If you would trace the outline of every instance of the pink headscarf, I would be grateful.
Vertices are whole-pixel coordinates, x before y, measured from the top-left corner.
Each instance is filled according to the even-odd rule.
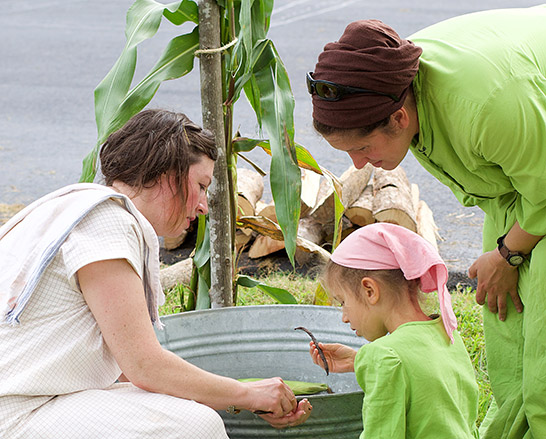
[[[332,254],[331,260],[339,265],[350,268],[369,270],[378,270],[401,269],[406,280],[420,279],[421,290],[426,293],[437,291],[440,305],[440,309],[446,332],[453,343],[453,332],[457,327],[457,321],[451,305],[451,297],[446,285],[448,277],[448,270],[435,248],[427,241],[417,234],[401,226],[388,223],[376,223],[358,229],[345,238]]]

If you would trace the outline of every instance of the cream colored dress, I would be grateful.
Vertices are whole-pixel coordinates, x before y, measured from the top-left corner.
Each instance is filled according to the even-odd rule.
[[[76,273],[78,269],[94,261],[125,258],[142,278],[144,244],[142,232],[135,218],[116,201],[108,200],[95,207],[72,231],[42,276],[38,285],[21,316],[19,325],[0,324],[0,437],[4,439],[27,438],[177,438],[200,439],[227,438],[221,418],[213,409],[198,403],[166,395],[147,392],[127,383],[116,383],[121,371],[104,341],[99,328],[79,288]]]

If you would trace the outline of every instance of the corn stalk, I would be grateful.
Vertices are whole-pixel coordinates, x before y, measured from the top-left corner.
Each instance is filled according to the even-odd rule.
[[[275,203],[278,222],[284,236],[287,254],[293,265],[300,208],[301,177],[299,166],[305,163],[308,168],[320,173],[324,172],[305,149],[294,142],[294,101],[287,73],[272,41],[267,38],[274,0],[202,0],[199,7],[193,0],[183,0],[163,5],[154,0],[136,0],[127,13],[126,44],[119,58],[95,91],[95,111],[98,133],[97,144],[84,160],[81,181],[93,181],[97,168],[97,156],[100,147],[111,133],[120,128],[135,114],[142,110],[150,101],[163,81],[180,78],[192,70],[196,50],[226,47],[222,52],[201,53],[202,101],[211,107],[203,110],[203,124],[216,134],[220,152],[220,159],[216,167],[211,204],[210,231],[204,218],[199,221],[198,241],[194,261],[199,282],[196,308],[211,306],[206,291],[214,290],[212,306],[225,306],[234,303],[237,283],[250,284],[246,278],[234,279],[234,234],[237,213],[236,194],[236,170],[238,154],[259,146],[271,155],[270,175],[271,191]],[[169,43],[150,72],[132,88],[139,44],[155,35],[163,20],[179,26],[185,23],[196,24],[192,31],[173,38]],[[255,112],[259,126],[267,134],[268,140],[233,138],[233,107],[241,93],[245,94]],[[337,187],[336,220],[340,221],[342,208]],[[210,246],[211,233],[213,242],[224,240],[223,251]],[[216,63],[214,77],[208,77],[206,65]],[[226,229],[216,229],[216,225],[224,226],[227,218],[229,223]],[[224,279],[213,285],[224,273],[229,282]],[[288,300],[285,295],[277,295],[277,300]],[[208,118],[210,108],[214,110],[214,118]],[[218,12],[217,18],[211,16],[213,10]],[[217,64],[221,61],[220,78]]]

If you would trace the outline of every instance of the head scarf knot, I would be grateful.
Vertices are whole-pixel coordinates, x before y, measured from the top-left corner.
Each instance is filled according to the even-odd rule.
[[[401,269],[406,280],[420,279],[420,289],[426,293],[437,291],[439,300],[443,323],[449,337],[453,343],[453,332],[457,327],[457,321],[452,308],[450,294],[447,288],[448,270],[435,248],[425,239],[413,232],[401,226],[387,223],[376,223],[358,229],[345,238],[332,254],[331,259],[335,263],[344,267],[367,270],[380,270]]]
[[[417,73],[422,49],[411,42],[402,38],[391,28],[378,20],[359,20],[348,25],[338,42],[327,43],[320,55],[313,75],[314,79],[331,81],[342,85],[368,89],[400,96],[400,101],[396,102],[387,96],[368,94],[348,94],[338,101],[325,101],[313,94],[313,118],[319,122],[331,127],[342,128],[359,128],[381,121],[402,107],[414,77]]]

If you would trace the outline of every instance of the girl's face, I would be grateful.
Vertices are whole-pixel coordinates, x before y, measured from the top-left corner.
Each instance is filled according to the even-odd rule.
[[[155,199],[156,209],[155,220],[153,224],[157,234],[166,237],[176,237],[189,227],[190,223],[200,214],[204,214],[208,213],[207,195],[207,189],[212,180],[214,165],[215,162],[208,157],[203,155],[201,159],[196,163],[190,166],[188,173],[187,186],[186,190],[187,194],[186,206],[184,206],[180,197],[176,190],[176,180],[174,174],[168,174],[162,177],[157,188],[157,198]]]
[[[407,153],[412,139],[409,135],[409,131],[401,131],[397,134],[389,133],[386,128],[378,128],[366,136],[362,136],[357,130],[345,132],[335,133],[330,135],[324,136],[325,140],[334,148],[348,153],[354,165],[358,169],[363,168],[367,163],[371,163],[375,167],[387,170],[393,170],[399,165]]]
[[[342,305],[342,321],[349,324],[352,330],[359,336],[363,337],[369,341],[375,340],[387,334],[385,325],[380,315],[375,309],[372,303],[364,295],[360,300],[355,296],[364,292],[356,292],[348,291],[346,288],[342,287],[334,294],[334,298]]]

